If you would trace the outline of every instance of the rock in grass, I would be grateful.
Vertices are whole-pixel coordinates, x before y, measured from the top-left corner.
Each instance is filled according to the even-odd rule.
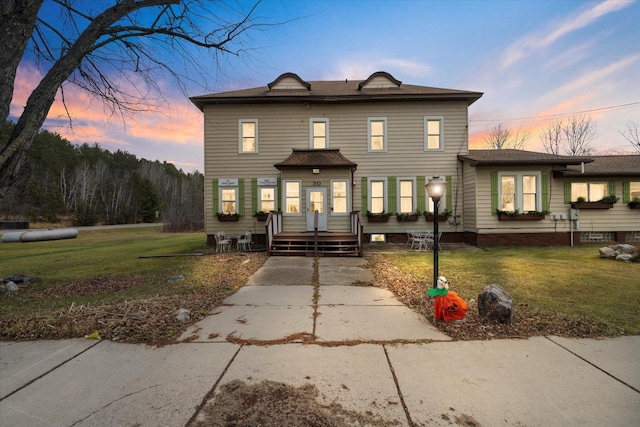
[[[484,320],[494,322],[505,324],[510,322],[512,313],[512,297],[500,286],[495,283],[484,288],[483,292],[478,295],[478,308],[480,317]]]
[[[186,309],[180,309],[177,311],[176,318],[178,320],[184,322],[190,320],[190,310]]]

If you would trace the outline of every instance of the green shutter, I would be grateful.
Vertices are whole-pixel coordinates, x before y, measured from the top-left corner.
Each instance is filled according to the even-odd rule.
[[[244,179],[238,179],[238,212],[239,216],[244,216],[245,206],[245,192]]]
[[[361,180],[361,213],[364,214],[369,210],[368,207],[368,181],[367,177],[362,177]]]
[[[491,172],[491,206],[492,214],[496,214],[496,212],[498,209],[498,172]]]
[[[542,212],[549,212],[549,173],[544,170],[541,174],[541,183],[542,205]]]
[[[397,181],[396,177],[388,177],[388,213],[392,214],[396,214],[397,210]]]
[[[425,180],[425,176],[418,176],[416,179],[416,183],[417,187],[416,191],[417,197],[417,210],[423,213],[426,209],[426,197]]]
[[[627,203],[631,202],[630,186],[630,182],[626,181],[623,181],[622,184],[623,199],[623,203]]]
[[[452,176],[448,175],[446,177],[445,175],[446,185],[446,210],[450,212],[452,212],[452,202],[453,198],[452,195],[453,191],[452,180]]]
[[[212,180],[213,189],[212,192],[212,204],[213,212],[214,218],[219,211],[220,213],[219,206],[219,198],[218,183],[218,179],[216,178]]]
[[[281,211],[282,209],[282,180],[279,176],[279,178],[277,178],[277,190],[276,188],[277,199],[275,207],[276,211]]]
[[[615,196],[616,194],[616,185],[615,181],[609,181],[608,186],[608,196]]]
[[[564,203],[566,204],[570,204],[571,202],[571,182],[565,182],[564,185]]]
[[[258,210],[258,198],[259,194],[258,189],[257,178],[251,178],[251,183],[252,203],[252,207],[251,212],[257,212]]]

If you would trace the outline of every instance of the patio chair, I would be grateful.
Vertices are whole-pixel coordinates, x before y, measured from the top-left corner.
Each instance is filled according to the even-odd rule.
[[[407,234],[407,239],[406,246],[409,246],[412,250],[414,247],[414,245],[418,244],[418,237],[414,231],[408,229]]]
[[[248,232],[245,232],[244,236],[239,236],[237,240],[237,249],[241,251],[250,251],[251,249],[251,240],[252,236],[250,231],[246,231]]]
[[[227,239],[224,232],[220,231],[215,233],[216,247],[216,252],[219,252],[230,251],[231,243],[231,239]]]

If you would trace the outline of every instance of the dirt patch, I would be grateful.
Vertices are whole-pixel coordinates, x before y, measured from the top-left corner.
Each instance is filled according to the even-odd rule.
[[[143,285],[148,282],[148,278],[142,275],[112,275],[110,276],[102,276],[85,278],[68,283],[53,287],[49,287],[42,292],[43,295],[51,297],[68,297],[85,296],[117,292],[130,288]]]
[[[236,426],[287,427],[332,427],[362,425],[381,427],[402,425],[398,420],[390,421],[370,413],[362,413],[345,409],[339,403],[324,404],[320,402],[320,394],[315,385],[307,384],[297,387],[278,382],[266,381],[251,385],[239,380],[235,380],[222,386],[212,401],[206,404],[193,425],[197,427]]]

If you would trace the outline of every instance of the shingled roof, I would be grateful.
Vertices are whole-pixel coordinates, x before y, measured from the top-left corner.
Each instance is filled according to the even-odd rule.
[[[335,103],[373,102],[397,100],[423,101],[428,100],[459,100],[466,101],[469,106],[484,94],[478,92],[402,84],[386,72],[377,72],[365,80],[315,81],[305,81],[293,73],[284,73],[266,86],[199,96],[191,97],[191,101],[201,110],[208,104],[284,103],[289,102]],[[374,77],[385,76],[398,84],[392,87],[378,88],[368,88],[362,85]],[[273,85],[287,77],[292,77],[299,81],[303,89],[284,89],[272,90]]]
[[[277,169],[294,168],[324,167],[341,168],[348,168],[355,171],[358,165],[349,160],[340,153],[339,149],[293,149],[291,154],[283,161],[274,165]]]
[[[515,166],[538,165],[579,165],[583,163],[589,163],[593,161],[593,157],[565,156],[544,153],[513,149],[488,149],[486,150],[469,150],[469,155],[457,155],[460,160],[467,161],[473,166],[497,166],[504,165]]]
[[[573,166],[569,167],[568,170],[563,172],[563,176],[571,177],[578,176],[588,177],[627,176],[640,176],[640,155],[613,155],[611,156],[592,156],[593,162],[584,165],[584,173],[580,167]]]

